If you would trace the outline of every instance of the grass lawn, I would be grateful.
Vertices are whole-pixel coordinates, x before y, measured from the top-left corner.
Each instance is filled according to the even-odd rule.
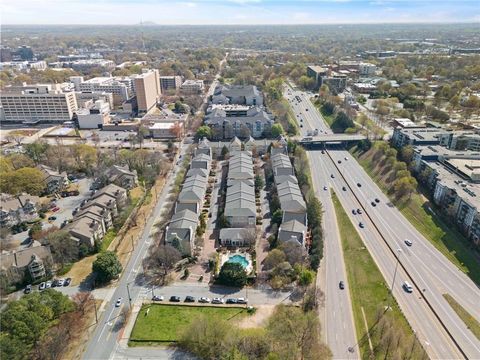
[[[169,343],[177,341],[180,334],[189,324],[202,314],[209,317],[216,316],[235,322],[243,318],[247,313],[246,308],[230,307],[196,306],[157,304],[144,304],[137,317],[130,339],[129,344],[134,346],[137,344],[153,343],[152,344],[160,342],[165,343]]]
[[[317,106],[316,104],[317,111],[318,110],[324,119],[327,123],[329,127],[331,127],[334,121],[335,115],[333,114],[328,115],[322,110],[321,106]]]
[[[111,243],[115,238],[117,234],[117,233],[114,228],[110,228],[105,234],[102,240],[100,247],[100,252],[103,252],[107,250]]]
[[[468,275],[477,285],[480,285],[480,256],[474,251],[472,251],[471,244],[461,233],[451,226],[443,222],[441,218],[434,213],[434,209],[426,198],[421,193],[417,192],[413,194],[410,201],[404,202],[396,201],[388,192],[389,187],[374,166],[370,156],[359,156],[359,152],[353,151],[353,154],[367,173],[390,199],[415,228],[426,238],[445,256],[462,271]]]
[[[449,294],[443,294],[443,296],[454,310],[457,314],[472,332],[480,341],[480,323],[471,315]]]
[[[363,358],[368,358],[370,353],[366,328],[361,309],[363,307],[369,328],[374,326],[378,318],[378,312],[388,307],[388,299],[389,293],[387,284],[356,230],[335,194],[332,196],[341,238],[348,281],[348,285],[351,295],[355,326],[361,352]],[[391,301],[391,310],[384,314],[391,319],[396,334],[402,334],[404,338],[412,338],[413,333],[407,321],[404,317],[395,301]],[[374,350],[381,341],[380,336],[374,331],[370,331],[371,338]],[[374,358],[384,358],[382,351],[378,350],[375,354]],[[423,351],[419,346],[417,351]]]

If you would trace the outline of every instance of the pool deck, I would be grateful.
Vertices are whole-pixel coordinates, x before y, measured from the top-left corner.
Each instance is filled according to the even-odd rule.
[[[221,267],[226,262],[232,257],[237,255],[240,256],[244,257],[248,262],[248,264],[245,268],[245,269],[248,275],[249,274],[253,271],[252,260],[251,256],[249,253],[245,252],[238,252],[240,251],[234,252],[230,252],[230,251],[225,254],[221,254]]]

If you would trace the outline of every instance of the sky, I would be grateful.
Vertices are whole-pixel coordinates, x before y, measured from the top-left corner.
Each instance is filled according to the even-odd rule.
[[[476,22],[480,24],[480,0],[459,0],[455,1],[433,0],[416,1],[402,0],[391,1],[387,0],[302,0],[298,1],[288,0],[138,0],[0,0],[0,21],[1,25],[16,24],[119,24],[128,25],[142,22],[153,22],[159,25],[198,25],[211,24],[215,25],[232,24],[311,24],[366,23],[429,23]]]

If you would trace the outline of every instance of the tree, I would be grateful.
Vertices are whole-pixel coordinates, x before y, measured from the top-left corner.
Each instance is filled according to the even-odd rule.
[[[43,141],[37,141],[32,143],[26,144],[23,146],[26,154],[34,161],[34,163],[38,165],[45,156],[46,153],[50,146],[49,144]]]
[[[406,163],[407,164],[409,164],[413,159],[414,151],[412,146],[410,145],[405,145],[400,151],[400,159]]]
[[[45,242],[50,245],[54,262],[62,265],[76,261],[79,257],[79,248],[77,243],[71,239],[69,232],[64,230],[60,230],[54,232],[50,234],[45,238]]]
[[[177,249],[172,246],[168,245],[163,245],[154,249],[149,256],[146,261],[148,268],[149,273],[159,280],[163,284],[167,275],[181,259],[181,253]]]
[[[264,182],[263,178],[259,175],[257,174],[255,177],[255,190],[259,192],[264,186],[265,185]]]
[[[263,266],[264,270],[270,270],[286,260],[286,256],[285,254],[282,250],[278,249],[274,249],[270,251],[266,257],[263,262]]]
[[[172,126],[170,130],[170,132],[174,135],[177,140],[181,138],[183,133],[183,128],[180,122],[175,122]]]
[[[407,176],[402,178],[398,178],[394,183],[394,187],[393,187],[395,194],[395,195],[399,200],[403,197],[407,197],[409,198],[416,188],[417,184],[417,182],[414,177],[409,176]]]
[[[245,270],[241,264],[229,262],[225,262],[222,267],[218,276],[217,282],[224,285],[238,287],[242,287],[246,284],[247,280],[247,275]]]
[[[0,191],[16,196],[17,196],[24,192],[33,195],[40,195],[45,187],[44,177],[42,172],[36,168],[26,167],[20,169],[5,173],[0,178]]]
[[[276,123],[271,126],[271,134],[272,138],[277,138],[282,135],[284,134],[284,130],[282,125],[280,123]]]
[[[13,169],[17,170],[24,167],[32,167],[32,169],[35,165],[33,161],[27,156],[25,154],[19,153],[15,153],[8,156],[8,159],[13,167]]]
[[[137,141],[141,149],[145,138],[149,136],[150,132],[149,133],[149,129],[144,126],[141,125],[138,129],[136,136],[137,137]]]
[[[277,209],[279,210],[275,210],[271,218],[271,223],[274,224],[280,225],[282,221],[283,217],[283,213],[281,209]]]
[[[211,128],[209,126],[203,125],[198,128],[195,136],[197,140],[198,139],[207,138],[211,138],[212,134]]]
[[[305,249],[301,244],[294,240],[289,240],[281,244],[280,248],[285,254],[288,262],[292,267],[297,264],[303,264],[307,255]]]
[[[106,251],[105,253],[100,253],[95,261],[93,262],[92,267],[93,272],[96,273],[98,279],[100,283],[105,283],[117,278],[123,269],[121,264],[118,259],[117,254],[111,251]]]
[[[299,274],[298,279],[298,284],[301,286],[307,286],[311,284],[315,277],[315,272],[305,268],[302,268]]]
[[[341,111],[340,110],[336,116],[331,126],[332,131],[336,133],[341,133],[345,132],[346,129],[355,127],[355,125],[353,121],[345,112]]]
[[[227,146],[225,144],[222,148],[221,153],[222,158],[225,160],[226,160],[229,153],[229,150]]]

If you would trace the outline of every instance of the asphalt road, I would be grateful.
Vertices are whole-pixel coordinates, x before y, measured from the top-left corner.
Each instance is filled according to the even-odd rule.
[[[143,286],[141,274],[142,259],[147,255],[147,250],[151,243],[150,234],[157,218],[158,218],[169,193],[170,188],[174,180],[176,174],[180,167],[175,167],[168,177],[167,181],[158,199],[155,209],[147,222],[143,232],[119,281],[111,299],[104,312],[99,319],[99,323],[92,336],[83,356],[84,359],[109,359],[116,346],[117,337],[122,329],[119,325],[121,320],[121,312],[124,307],[129,307],[129,298],[130,296],[132,305],[141,293]],[[180,154],[184,155],[187,146],[181,146]],[[121,306],[116,307],[115,302],[120,298],[122,298]]]
[[[403,216],[396,208],[390,205],[388,199],[346,150],[335,150],[323,155],[320,151],[310,151],[312,165],[314,181],[325,181],[325,175],[320,173],[334,174],[335,179],[330,178],[327,187],[332,187],[338,195],[342,204],[355,225],[362,221],[366,226],[359,231],[366,245],[388,283],[392,281],[397,259],[391,253],[400,249],[400,262],[409,274],[409,277],[399,265],[393,294],[431,358],[459,358],[463,357],[426,303],[426,298],[468,358],[480,358],[480,343],[443,298],[442,294],[449,293],[476,318],[480,320],[480,291],[474,283],[431,245]],[[329,131],[318,111],[312,111],[306,103],[311,103],[305,95],[300,103],[310,110],[302,112],[306,114],[304,118],[309,127]],[[402,284],[405,280],[414,281],[418,286],[411,295],[403,291]],[[364,215],[352,215],[351,210],[364,206]],[[375,208],[369,204],[377,197],[381,202]],[[404,242],[407,238],[413,242],[413,247],[407,247]],[[347,187],[347,191],[342,190],[343,185]],[[386,243],[380,235],[386,238]]]
[[[322,327],[326,342],[330,348],[335,359],[359,359],[359,353],[353,317],[352,308],[343,258],[343,254],[336,217],[329,191],[323,189],[328,183],[329,174],[317,171],[313,177],[313,186],[317,195],[322,203],[324,211],[323,219],[324,239],[325,246],[324,253],[324,271],[317,276],[317,287],[323,290],[325,297],[325,301]],[[301,129],[303,134],[316,128],[324,133],[331,131],[322,124],[315,120],[315,109],[312,103],[300,92],[290,89],[283,93],[289,101],[298,123],[303,124]],[[341,290],[339,286],[339,281],[345,281],[345,289]],[[296,94],[303,100],[299,103],[295,98]],[[310,161],[313,166],[312,159],[309,152]],[[348,350],[353,347],[353,352]]]

